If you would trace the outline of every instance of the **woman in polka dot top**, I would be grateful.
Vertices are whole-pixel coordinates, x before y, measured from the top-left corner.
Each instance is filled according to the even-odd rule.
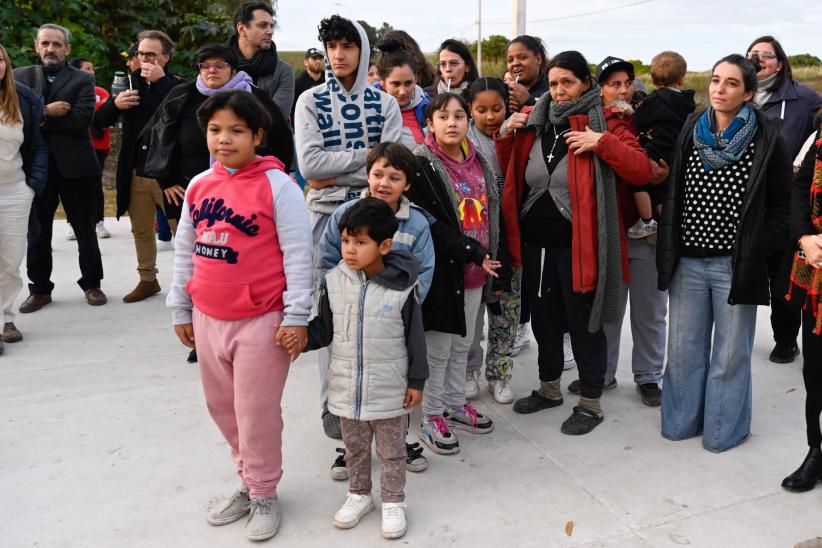
[[[791,163],[777,126],[752,105],[757,87],[755,64],[741,56],[732,54],[720,60],[713,68],[709,91],[711,108],[691,115],[680,134],[658,237],[657,259],[660,289],[669,289],[668,363],[664,375],[662,401],[662,435],[675,441],[702,435],[704,448],[720,453],[744,442],[750,434],[752,412],[751,361],[757,305],[769,305],[769,285],[766,258],[787,236],[790,193]]]

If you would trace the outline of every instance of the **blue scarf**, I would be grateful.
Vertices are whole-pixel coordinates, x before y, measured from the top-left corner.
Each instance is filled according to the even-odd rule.
[[[712,107],[705,111],[697,122],[693,138],[694,146],[698,151],[704,167],[707,172],[734,164],[740,159],[755,136],[758,124],[756,114],[749,103],[745,103],[728,127],[723,131],[717,131],[715,125],[714,111]]]

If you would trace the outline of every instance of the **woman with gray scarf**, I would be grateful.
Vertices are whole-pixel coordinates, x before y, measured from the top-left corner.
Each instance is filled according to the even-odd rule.
[[[515,403],[515,412],[531,413],[563,404],[559,383],[563,368],[563,331],[567,325],[580,376],[580,399],[571,416],[563,423],[561,432],[572,435],[587,434],[604,420],[600,402],[606,368],[606,343],[601,324],[617,319],[621,308],[622,287],[628,275],[625,233],[617,205],[616,186],[618,179],[633,184],[646,184],[652,177],[650,162],[617,108],[603,108],[599,88],[594,81],[587,60],[577,51],[566,51],[555,56],[548,65],[549,94],[544,94],[533,108],[511,116],[497,139],[498,158],[506,177],[502,203],[510,253],[515,265],[523,265],[532,315],[532,328],[539,347],[539,388]]]

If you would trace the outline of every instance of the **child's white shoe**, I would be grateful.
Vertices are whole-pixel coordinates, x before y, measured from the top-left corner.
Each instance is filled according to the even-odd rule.
[[[393,539],[400,538],[405,535],[407,528],[405,510],[408,506],[404,501],[397,503],[382,503],[382,533],[384,538],[389,539]]]
[[[627,233],[628,239],[641,239],[656,234],[658,229],[657,223],[653,218],[647,224],[640,218],[632,227],[628,229]]]
[[[347,529],[355,527],[363,516],[374,509],[372,498],[370,495],[359,495],[348,492],[346,501],[334,516],[334,525],[339,528],[343,529]]]

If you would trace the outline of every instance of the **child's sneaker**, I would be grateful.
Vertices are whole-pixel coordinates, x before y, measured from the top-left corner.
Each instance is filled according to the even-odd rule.
[[[393,539],[400,538],[405,535],[407,528],[405,512],[407,506],[405,502],[397,503],[382,503],[382,534],[385,539]]]
[[[254,541],[260,541],[268,539],[272,537],[277,533],[280,522],[280,515],[278,501],[276,497],[267,497],[252,500],[248,505],[250,511],[250,515],[245,527],[247,538]]]
[[[493,429],[493,423],[489,417],[479,414],[470,402],[466,404],[457,408],[445,412],[444,416],[449,427],[456,429],[460,429],[479,434],[490,433]]]
[[[514,398],[513,392],[508,382],[502,379],[494,379],[488,381],[488,388],[496,402],[502,404],[508,404],[513,402]]]
[[[420,439],[432,452],[440,454],[454,454],[459,452],[459,443],[455,434],[451,432],[443,416],[439,415],[435,416],[424,417],[419,434]]]
[[[406,443],[406,469],[411,472],[421,472],[427,469],[428,463],[426,457],[422,455],[423,449],[420,444],[416,442],[412,444]]]
[[[340,481],[347,480],[349,479],[345,458],[346,451],[345,448],[336,448],[336,452],[339,453],[330,469],[330,475],[332,479]]]
[[[339,528],[344,529],[349,529],[355,527],[363,516],[374,509],[372,498],[370,495],[359,495],[348,492],[346,501],[334,516],[334,525]]]
[[[530,346],[531,340],[529,329],[529,323],[517,325],[516,334],[511,354],[512,356],[516,356],[524,349]]]
[[[465,384],[464,387],[465,395],[466,399],[474,399],[478,397],[479,393],[479,383],[478,385],[479,371],[477,370],[466,370]]]
[[[640,219],[629,229],[628,228],[627,235],[629,239],[641,239],[657,233],[657,224],[656,220],[652,219],[647,223]]]
[[[247,486],[242,486],[227,500],[218,503],[210,509],[207,515],[207,521],[212,525],[218,526],[228,524],[238,520],[249,512],[249,506],[250,500]]]

